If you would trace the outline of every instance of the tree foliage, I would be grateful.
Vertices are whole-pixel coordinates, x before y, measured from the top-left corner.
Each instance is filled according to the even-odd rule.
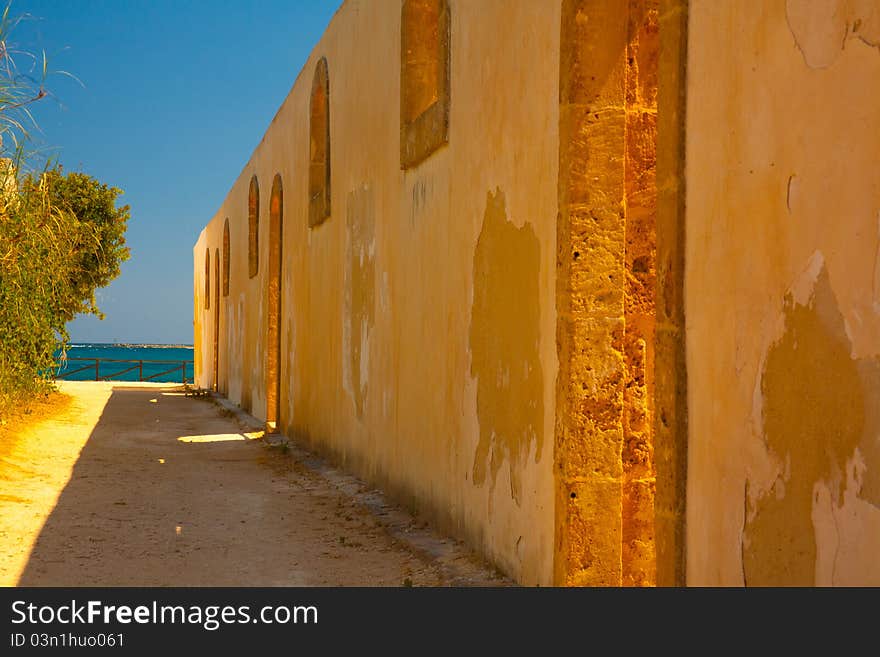
[[[120,263],[130,258],[124,235],[129,217],[129,207],[115,205],[121,190],[102,183],[83,172],[67,173],[58,165],[28,171],[23,146],[28,136],[24,121],[31,119],[26,106],[46,95],[41,82],[35,84],[32,77],[19,74],[7,39],[12,26],[8,7],[0,18],[0,424],[18,404],[38,393],[52,389],[59,353],[63,358],[69,338],[65,324],[81,312],[102,316],[95,300],[95,290],[108,284],[120,274]]]
[[[49,388],[57,348],[66,342],[67,301],[72,291],[70,281],[74,275],[74,261],[70,256],[79,240],[89,240],[88,234],[71,214],[53,211],[44,184],[35,184],[18,191],[14,170],[9,160],[5,160],[6,165],[3,190],[3,211],[0,215],[0,416],[31,395]]]
[[[130,215],[129,205],[116,207],[116,199],[123,192],[118,188],[109,186],[82,172],[64,173],[60,165],[43,172],[40,179],[28,175],[25,187],[44,184],[51,212],[72,215],[78,223],[75,233],[79,236],[71,251],[72,267],[69,274],[70,292],[67,298],[66,316],[69,321],[78,313],[93,314],[104,318],[95,301],[95,290],[106,286],[120,274],[120,264],[130,258],[130,251],[125,245],[125,233]]]

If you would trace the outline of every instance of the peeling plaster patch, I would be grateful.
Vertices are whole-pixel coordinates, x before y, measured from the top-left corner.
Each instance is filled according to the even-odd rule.
[[[834,524],[838,531],[838,541],[833,570],[834,583],[841,585],[860,585],[875,586],[880,585],[880,562],[877,558],[877,546],[880,541],[880,509],[866,502],[860,492],[863,488],[863,479],[873,468],[867,464],[860,449],[856,449],[852,459],[847,462],[847,485],[844,503],[836,508],[832,508]]]
[[[374,197],[372,188],[367,184],[347,194],[346,223],[346,246],[344,266],[344,288],[342,336],[343,342],[343,386],[354,401],[357,417],[362,419],[368,390],[369,354],[369,338],[374,323],[375,275]]]
[[[807,66],[814,68],[824,68],[832,64],[842,49],[848,30],[846,19],[840,10],[840,5],[845,4],[837,0],[823,0],[819,2],[812,0],[786,0],[786,18],[791,32]]]
[[[477,409],[480,428],[480,439],[474,455],[473,482],[481,487],[489,476],[493,492],[503,462],[508,463],[511,498],[519,505],[522,498],[522,470],[535,443],[534,461],[540,461],[543,439],[543,381],[539,350],[539,294],[540,246],[531,223],[518,228],[507,220],[504,194],[500,189],[488,194],[483,223],[474,254],[474,291],[469,341],[471,356],[471,375],[477,379]]]
[[[848,39],[857,39],[871,47],[880,48],[880,7],[875,0],[786,0],[786,16],[789,28],[807,66],[816,69],[825,68],[831,65],[845,48]]]
[[[761,379],[763,437],[770,457],[780,464],[786,464],[785,470],[776,474],[786,488],[779,494],[775,485],[771,491],[752,491],[747,503],[748,510],[743,538],[743,565],[749,585],[812,585],[816,583],[817,559],[825,561],[827,555],[818,551],[813,509],[822,501],[816,499],[816,483],[827,485],[833,505],[841,506],[847,483],[847,462],[863,438],[866,415],[865,394],[857,363],[851,356],[851,347],[823,259],[817,251],[784,302],[785,332],[766,354]],[[806,281],[814,280],[811,294],[805,299]]]
[[[825,263],[823,254],[817,250],[811,256],[808,261],[807,265],[790,288],[790,293],[794,304],[802,306],[807,305],[814,291],[815,286],[819,276],[825,267]]]
[[[880,49],[880,7],[875,0],[850,0],[852,18],[849,27],[849,32],[853,38],[857,38],[867,45]]]

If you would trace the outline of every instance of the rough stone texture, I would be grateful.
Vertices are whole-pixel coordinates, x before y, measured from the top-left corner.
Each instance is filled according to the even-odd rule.
[[[653,585],[656,580],[654,538],[654,491],[655,487],[653,426],[652,422],[654,390],[653,362],[654,358],[656,219],[657,68],[659,52],[658,0],[633,0],[630,4],[626,86],[626,143],[625,147],[626,227],[625,273],[626,277],[624,354],[626,369],[623,424],[624,428],[623,463],[622,580],[624,585]]]
[[[560,585],[616,585],[621,583],[621,490],[623,429],[622,418],[624,371],[622,347],[624,328],[624,211],[625,207],[624,156],[626,115],[624,106],[627,16],[616,2],[599,0],[566,0],[562,4],[560,70],[560,118],[559,217],[557,229],[557,336],[559,363],[555,457],[557,472],[556,547],[555,580]]]
[[[566,0],[562,6],[560,84],[560,211],[557,236],[557,334],[559,362],[556,446],[557,490],[555,579],[560,584],[644,585],[654,583],[653,495],[654,483],[651,415],[654,301],[656,96],[658,36],[656,3],[634,0],[625,5],[608,0]]]

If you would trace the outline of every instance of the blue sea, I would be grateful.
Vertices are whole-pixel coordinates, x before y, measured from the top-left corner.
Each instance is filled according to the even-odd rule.
[[[55,375],[58,379],[83,381],[87,380],[96,381],[96,363],[95,359],[99,359],[97,375],[102,380],[129,381],[149,380],[155,382],[174,382],[181,383],[185,368],[186,381],[192,382],[193,376],[193,347],[188,345],[116,344],[99,343],[95,344],[80,344],[70,344],[67,353],[67,360]]]

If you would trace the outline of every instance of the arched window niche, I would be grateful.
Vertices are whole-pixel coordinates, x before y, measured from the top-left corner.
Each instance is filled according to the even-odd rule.
[[[416,166],[448,142],[448,133],[450,102],[450,12],[447,0],[404,0],[401,12],[401,85],[400,105],[401,169],[407,169]]]
[[[325,58],[321,58],[317,63],[313,79],[310,102],[310,153],[309,176],[309,226],[314,227],[324,222],[331,215],[331,179],[330,146],[329,87],[327,62]]]
[[[204,296],[205,300],[204,305],[205,310],[210,309],[210,249],[208,248],[205,253],[205,270],[204,281],[205,285]]]
[[[228,297],[229,293],[229,285],[230,275],[229,271],[230,261],[230,245],[229,220],[227,217],[224,224],[223,239],[223,245],[222,268],[223,272],[222,289],[222,293],[224,297]]]
[[[259,187],[256,175],[253,175],[250,181],[248,196],[248,270],[249,278],[253,278],[257,275],[259,267]]]
[[[266,272],[267,288],[266,324],[267,328],[266,403],[266,415],[267,427],[273,431],[278,429],[281,412],[281,386],[283,363],[281,345],[283,238],[283,196],[282,179],[280,174],[276,174],[272,184],[269,209],[268,256]]]

